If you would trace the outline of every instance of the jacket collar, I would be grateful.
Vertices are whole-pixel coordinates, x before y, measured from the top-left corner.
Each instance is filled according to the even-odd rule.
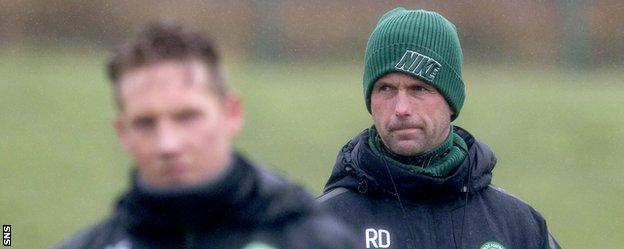
[[[456,126],[456,131],[468,145],[468,155],[456,170],[446,177],[434,177],[423,174],[409,172],[399,167],[392,167],[381,157],[374,154],[368,144],[368,131],[363,131],[344,146],[339,154],[331,177],[326,185],[325,192],[337,187],[345,187],[364,194],[390,194],[407,201],[419,202],[444,201],[462,196],[462,193],[473,192],[487,186],[491,181],[491,172],[496,162],[495,156],[486,145],[478,141],[466,131]]]
[[[135,233],[147,234],[155,232],[164,233],[178,230],[201,229],[212,229],[235,226],[240,227],[249,227],[258,224],[271,224],[282,221],[287,217],[293,218],[310,212],[314,200],[301,188],[292,186],[283,179],[263,167],[253,166],[240,155],[235,154],[229,171],[215,183],[203,185],[196,188],[190,188],[184,191],[164,192],[145,191],[145,188],[139,186],[137,175],[133,173],[131,189],[119,199],[117,207],[117,216],[128,231]]]

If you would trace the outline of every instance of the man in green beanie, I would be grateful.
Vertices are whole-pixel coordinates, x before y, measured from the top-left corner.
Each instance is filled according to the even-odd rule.
[[[375,125],[363,131],[344,146],[339,154],[332,174],[319,201],[351,225],[359,235],[360,248],[517,248],[528,249],[560,248],[549,232],[545,221],[540,214],[527,204],[491,184],[492,173],[496,160],[492,151],[466,131],[450,123],[458,117],[464,102],[465,94],[461,71],[463,57],[455,26],[441,15],[430,11],[397,8],[383,15],[370,37],[366,49],[364,66],[363,87],[366,105]]]

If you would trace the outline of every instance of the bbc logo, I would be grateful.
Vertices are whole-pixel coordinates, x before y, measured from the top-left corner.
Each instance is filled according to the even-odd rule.
[[[3,238],[2,242],[3,246],[11,246],[11,225],[3,225]]]

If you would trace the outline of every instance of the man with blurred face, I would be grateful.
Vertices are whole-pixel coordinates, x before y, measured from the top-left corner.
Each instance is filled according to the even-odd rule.
[[[313,199],[302,188],[287,181],[267,169],[254,165],[232,149],[232,141],[243,127],[243,114],[240,98],[229,91],[220,74],[217,55],[209,39],[180,25],[164,23],[155,23],[145,27],[136,37],[125,44],[115,53],[109,65],[109,73],[112,80],[119,111],[114,121],[115,128],[125,150],[133,157],[136,167],[131,179],[131,187],[119,200],[114,213],[106,220],[80,233],[58,248],[105,248],[109,249],[144,248],[353,248],[354,236],[332,217],[318,208]]]
[[[122,109],[115,121],[115,126],[124,147],[135,158],[140,178],[157,187],[178,187],[195,185],[219,176],[229,164],[231,142],[242,126],[242,115],[239,97],[230,94],[219,96],[208,88],[206,83],[217,79],[198,58],[185,61],[165,61],[153,65],[137,68],[125,73],[120,80],[119,91]]]
[[[450,123],[458,117],[465,98],[464,85],[461,73],[462,53],[455,26],[441,15],[430,11],[397,8],[383,15],[371,35],[366,48],[363,83],[366,106],[372,116],[373,126],[363,131],[344,146],[339,154],[331,176],[319,201],[351,225],[359,235],[359,248],[470,248],[491,249],[518,248],[529,249],[560,248],[549,232],[545,221],[538,212],[522,201],[491,185],[492,171],[497,160],[491,150],[465,130]]]

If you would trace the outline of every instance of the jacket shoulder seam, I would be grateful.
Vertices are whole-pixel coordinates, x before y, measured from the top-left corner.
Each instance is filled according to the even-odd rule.
[[[502,188],[499,187],[492,184],[489,184],[488,187],[500,193],[513,198],[514,199],[521,202],[522,203],[528,206],[530,205],[525,201],[518,197],[508,192]]]
[[[317,202],[322,203],[323,203],[329,200],[346,192],[349,191],[347,188],[342,187],[338,187],[334,189],[333,189],[330,191],[317,198]]]

